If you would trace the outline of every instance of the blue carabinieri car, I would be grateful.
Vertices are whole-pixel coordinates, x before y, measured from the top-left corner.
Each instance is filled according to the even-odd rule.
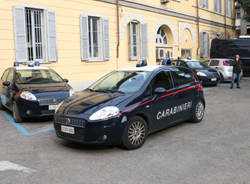
[[[128,149],[133,149],[141,147],[149,134],[183,121],[191,120],[195,122],[199,122],[203,119],[205,107],[205,100],[203,94],[203,90],[198,79],[190,69],[180,67],[166,66],[139,66],[137,67],[131,67],[111,72],[102,78],[85,90],[76,94],[62,102],[55,111],[54,120],[54,125],[57,136],[66,140],[88,144],[111,144],[115,145],[119,144]]]
[[[17,66],[6,69],[3,74],[1,78],[0,87],[0,110],[4,107],[8,109],[13,112],[13,117],[16,122],[22,122],[24,118],[38,117],[45,116],[53,116],[55,110],[58,104],[67,98],[73,95],[73,91],[70,85],[66,83],[69,81],[67,79],[63,79],[53,70],[47,67],[37,66],[32,65],[26,66],[21,66],[17,65]]]

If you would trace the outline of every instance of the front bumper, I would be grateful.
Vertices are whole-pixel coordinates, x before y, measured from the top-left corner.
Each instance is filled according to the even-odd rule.
[[[120,143],[121,141],[122,133],[124,129],[124,124],[121,123],[121,118],[114,118],[109,120],[96,122],[89,122],[83,119],[81,119],[73,117],[61,117],[55,116],[54,119],[54,126],[56,134],[59,138],[70,141],[85,144],[109,145],[115,145]],[[61,126],[65,126],[69,127],[74,128],[74,134],[66,133],[62,131]],[[65,119],[70,119],[70,123],[65,121],[67,120]]]
[[[203,86],[215,85],[220,81],[220,77],[219,76],[213,77],[202,77],[200,76],[198,77],[201,82]],[[217,79],[213,81],[214,78],[215,78]]]
[[[57,105],[55,104],[42,105],[37,101],[28,101],[20,98],[16,100],[16,104],[17,104],[20,115],[24,118],[42,117],[49,116],[53,116],[54,114],[54,110],[50,110],[49,107],[51,105]]]

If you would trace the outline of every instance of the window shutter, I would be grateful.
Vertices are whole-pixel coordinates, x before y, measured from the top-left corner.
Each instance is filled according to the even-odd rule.
[[[203,8],[203,0],[199,0],[199,7],[202,8]]]
[[[204,34],[202,31],[200,34],[200,57],[203,58],[204,56]]]
[[[229,0],[229,17],[232,17],[232,0]]]
[[[109,60],[110,58],[110,52],[109,37],[109,20],[107,19],[103,19],[103,46],[104,60]]]
[[[89,59],[89,50],[88,52],[89,46],[89,40],[88,31],[89,33],[88,28],[88,17],[83,15],[81,15],[80,18],[81,34],[81,52],[82,60],[84,61],[88,61]]]
[[[221,0],[217,0],[219,1],[218,10],[219,8],[219,13],[223,12],[222,11],[222,1]]]
[[[227,17],[229,13],[228,10],[228,0],[226,0],[226,13]]]
[[[147,24],[141,24],[140,29],[140,35],[141,39],[140,37],[141,49],[141,58],[144,59],[148,58],[148,29]]]
[[[26,33],[25,16],[25,11],[24,7],[20,7],[16,6],[13,8],[14,20],[14,28],[15,40],[15,44],[16,60],[20,62],[26,62],[27,60],[27,50]]]
[[[220,0],[214,0],[214,11],[217,12],[218,12],[218,1]]]
[[[47,13],[47,25],[48,41],[48,61],[57,61],[57,46],[56,29],[56,15],[55,11],[48,10]]]
[[[206,33],[204,35],[204,57],[209,57],[209,35],[210,34]]]

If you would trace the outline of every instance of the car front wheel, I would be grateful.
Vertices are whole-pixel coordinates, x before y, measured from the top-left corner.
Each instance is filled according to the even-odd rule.
[[[147,137],[148,131],[148,127],[146,121],[142,118],[138,116],[134,116],[136,117],[132,117],[128,122],[124,130],[122,140],[122,146],[127,149],[129,150],[134,149],[141,147],[144,143]]]
[[[22,122],[23,119],[22,118],[20,115],[18,107],[15,101],[13,104],[13,118],[16,123],[18,123]]]
[[[200,99],[194,106],[192,114],[192,118],[191,120],[196,123],[197,123],[201,122],[204,116],[205,108],[204,104]]]

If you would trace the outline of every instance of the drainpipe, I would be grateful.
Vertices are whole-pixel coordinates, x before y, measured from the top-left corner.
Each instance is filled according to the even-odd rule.
[[[199,21],[199,17],[200,19],[199,14],[199,0],[196,0],[197,12],[197,16],[196,14],[197,20],[197,36],[198,40],[197,38],[198,42],[197,55],[198,56],[199,55],[200,43],[200,34]]]
[[[227,27],[226,16],[226,0],[224,0],[224,21],[225,31],[224,35],[225,33],[225,40],[227,37],[227,30],[226,25]]]
[[[118,60],[119,57],[119,53],[120,39],[120,27],[119,12],[119,0],[116,0],[116,7],[117,13],[116,11],[117,15],[117,53],[116,56]]]

